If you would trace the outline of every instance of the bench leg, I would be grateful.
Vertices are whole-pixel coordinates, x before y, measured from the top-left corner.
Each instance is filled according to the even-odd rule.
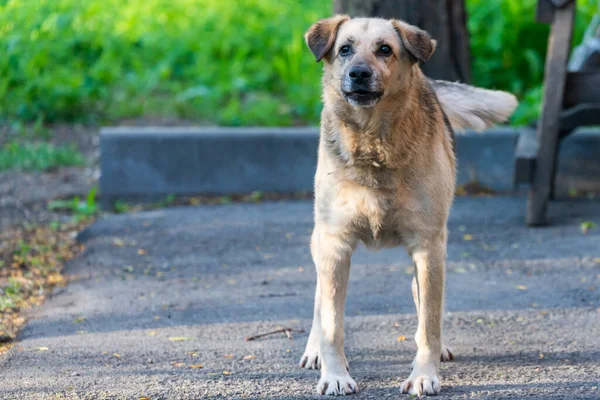
[[[539,147],[534,177],[528,196],[526,222],[530,226],[542,225],[546,223],[546,213],[549,199],[552,193],[558,151],[560,128],[559,117],[562,107],[567,68],[567,64],[570,48],[575,10],[575,2],[570,2],[562,8],[555,10],[554,22],[552,23],[547,54],[544,88],[544,95],[541,118],[537,128],[537,136]]]

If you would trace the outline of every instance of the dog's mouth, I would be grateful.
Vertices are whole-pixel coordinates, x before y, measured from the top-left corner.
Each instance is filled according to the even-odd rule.
[[[378,91],[358,90],[348,92],[346,91],[343,92],[346,100],[357,105],[361,105],[366,106],[374,104],[382,95],[384,93]]]

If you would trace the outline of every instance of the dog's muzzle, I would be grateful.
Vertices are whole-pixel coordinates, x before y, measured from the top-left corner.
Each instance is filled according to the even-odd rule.
[[[342,90],[347,101],[356,106],[373,106],[382,94],[380,91],[373,89],[374,75],[372,69],[366,65],[360,64],[351,67],[343,81]]]

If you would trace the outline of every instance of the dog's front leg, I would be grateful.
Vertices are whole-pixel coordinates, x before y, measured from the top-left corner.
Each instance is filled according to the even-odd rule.
[[[350,268],[350,261],[355,243],[345,238],[325,232],[321,230],[317,232],[316,260],[320,294],[321,332],[320,339],[321,376],[316,389],[319,394],[336,395],[344,395],[358,392],[358,387],[355,381],[350,377],[347,367],[347,362],[344,351],[344,311]]]
[[[439,378],[440,355],[442,350],[441,335],[445,272],[446,236],[445,232],[435,238],[421,241],[412,252],[416,267],[416,274],[418,290],[418,326],[415,338],[418,348],[412,372],[408,379],[402,385],[402,392],[420,396],[425,395],[434,395],[439,393],[441,389]]]

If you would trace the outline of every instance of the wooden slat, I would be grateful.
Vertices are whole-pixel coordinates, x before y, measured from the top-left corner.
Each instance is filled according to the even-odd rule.
[[[536,10],[536,22],[551,24],[553,20],[555,7],[550,0],[538,0]]]
[[[567,3],[576,1],[574,0],[551,0],[552,3],[555,7],[560,8],[564,7]]]
[[[600,103],[600,72],[569,72],[567,76],[564,93],[563,107],[567,108],[584,103]]]
[[[561,131],[569,132],[579,127],[586,126],[600,125],[600,103],[596,103],[594,104],[581,104],[563,111],[560,117],[560,125]]]
[[[520,134],[517,143],[515,151],[515,163],[514,180],[515,184],[528,184],[533,182],[535,167],[538,150],[539,148],[536,135],[536,131],[534,129],[524,128]]]
[[[555,169],[560,127],[559,117],[562,107],[566,77],[568,56],[569,56],[575,10],[574,3],[569,3],[563,8],[555,10],[555,14],[550,33],[546,62],[544,89],[544,95],[541,118],[537,133],[537,140],[539,144],[539,148],[534,175],[534,179],[529,192],[526,221],[530,225],[541,225],[545,222],[548,200],[551,193]]]

